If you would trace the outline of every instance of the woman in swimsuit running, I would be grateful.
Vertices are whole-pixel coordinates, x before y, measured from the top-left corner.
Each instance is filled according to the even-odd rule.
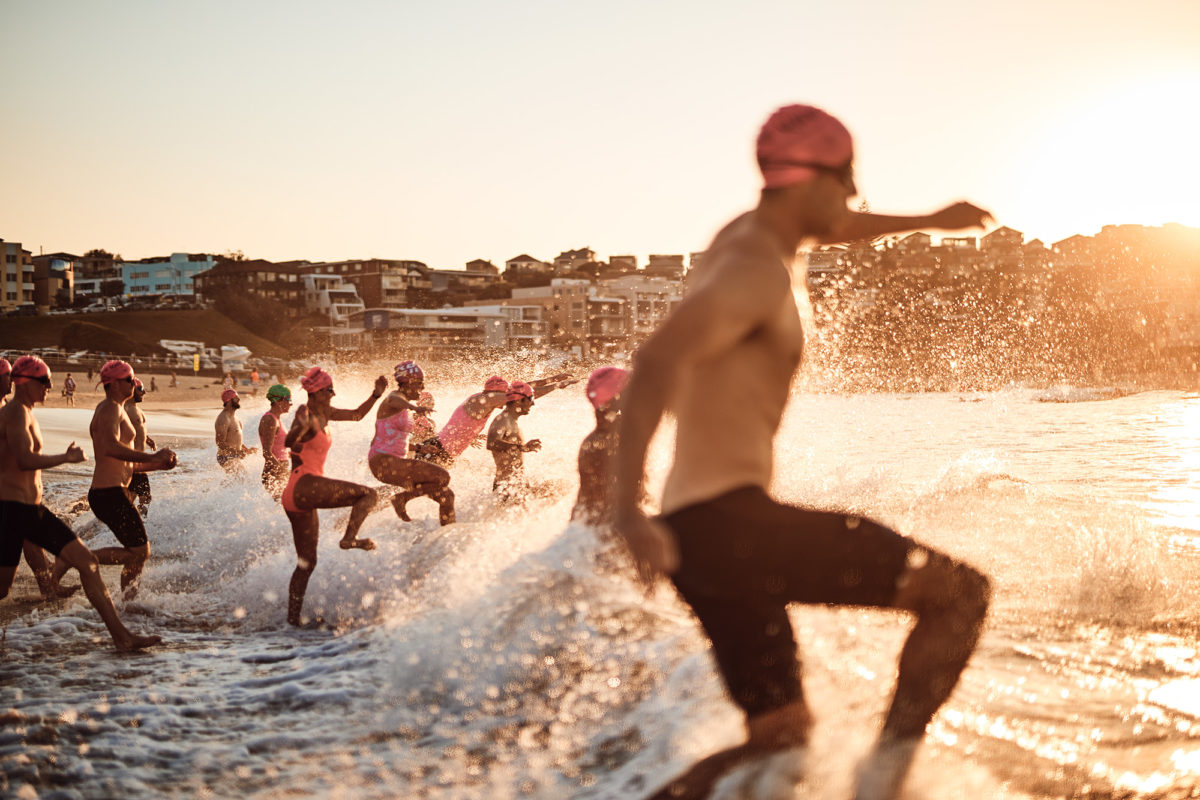
[[[397,514],[403,521],[410,521],[405,508],[409,500],[425,495],[439,504],[439,524],[446,525],[455,522],[454,495],[448,486],[450,473],[437,465],[408,457],[408,440],[415,427],[409,412],[422,410],[413,401],[419,401],[424,386],[422,370],[411,360],[397,364],[394,375],[398,388],[383,399],[377,412],[375,435],[370,445],[368,463],[372,473],[378,480],[403,488],[391,501]]]
[[[357,532],[378,500],[376,491],[369,487],[323,476],[324,463],[332,443],[326,427],[330,421],[357,421],[363,419],[387,387],[386,379],[381,375],[376,379],[373,394],[355,410],[333,408],[330,403],[334,393],[332,378],[317,366],[306,372],[301,384],[308,394],[308,402],[297,409],[284,444],[291,449],[292,470],[281,501],[292,528],[298,563],[289,585],[288,623],[300,626],[300,616],[309,579],[316,566],[319,525],[317,509],[352,506],[345,534],[338,545],[343,549],[373,550],[377,546],[371,539],[357,539]]]

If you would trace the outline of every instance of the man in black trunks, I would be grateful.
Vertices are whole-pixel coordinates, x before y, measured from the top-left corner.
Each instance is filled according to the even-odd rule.
[[[161,642],[161,637],[136,635],[123,626],[100,576],[96,558],[76,537],[72,530],[43,505],[41,470],[69,463],[81,463],[87,457],[73,441],[64,454],[46,455],[41,452],[42,442],[40,430],[32,411],[35,404],[43,402],[51,383],[50,370],[40,358],[24,355],[15,364],[16,390],[14,400],[0,409],[0,598],[6,597],[13,583],[23,543],[33,543],[40,557],[42,547],[57,555],[56,567],[60,564],[78,571],[86,596],[100,615],[118,649],[129,650],[145,648]]]
[[[968,203],[958,203],[927,216],[897,217],[850,212],[846,203],[854,194],[851,136],[835,118],[810,106],[787,106],[773,114],[761,131],[756,151],[765,182],[758,207],[734,219],[716,235],[682,302],[638,352],[624,399],[617,463],[616,522],[645,580],[666,573],[704,626],[730,697],[747,715],[747,739],[743,744],[703,759],[654,797],[704,798],[718,779],[739,762],[807,744],[812,719],[802,692],[796,645],[787,612],[789,602],[902,608],[918,618],[900,657],[898,684],[877,745],[859,770],[858,800],[896,797],[928,721],[952,691],[978,639],[990,595],[989,581],[975,570],[862,517],[782,505],[768,496],[773,464],[773,442],[802,353],[803,333],[792,286],[792,266],[801,241],[853,241],[909,229],[957,229],[983,225],[989,215]],[[674,462],[663,492],[662,517],[651,521],[639,508],[647,446],[665,411],[677,420]],[[737,387],[739,413],[712,401],[713,391]]]
[[[90,427],[90,431],[96,462],[88,502],[96,517],[111,529],[122,546],[101,548],[93,552],[100,564],[123,564],[120,583],[127,599],[136,595],[136,584],[150,551],[143,520],[133,504],[129,485],[134,472],[173,469],[177,461],[174,452],[166,448],[150,453],[134,449],[135,432],[123,405],[133,395],[135,379],[131,365],[123,361],[111,360],[99,370],[106,397],[96,407]]]
[[[133,395],[122,405],[135,433],[132,447],[137,451],[155,450],[154,440],[148,435],[146,428],[146,418],[140,407],[146,392],[142,381],[135,377]],[[143,471],[135,471],[131,477],[128,488],[137,499],[138,509],[142,516],[147,517],[148,507],[152,499],[150,483],[147,473]]]

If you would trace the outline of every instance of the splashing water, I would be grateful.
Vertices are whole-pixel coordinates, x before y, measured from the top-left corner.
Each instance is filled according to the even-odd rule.
[[[521,508],[500,508],[491,499],[492,463],[486,450],[470,448],[452,471],[459,523],[439,529],[432,501],[412,502],[413,523],[400,523],[388,507],[370,516],[362,532],[380,545],[373,553],[336,549],[348,510],[321,512],[322,544],[305,606],[337,627],[326,631],[294,631],[283,625],[286,587],[295,559],[288,520],[260,487],[253,459],[245,477],[231,479],[215,464],[210,415],[152,413],[151,434],[181,446],[180,470],[155,475],[148,528],[153,550],[139,598],[121,607],[131,627],[163,633],[169,644],[143,654],[115,654],[95,613],[79,598],[30,610],[7,627],[0,651],[0,793],[16,797],[248,797],[624,798],[648,795],[693,761],[741,739],[741,717],[725,699],[702,636],[685,608],[665,586],[649,598],[612,568],[592,530],[566,523],[574,494],[575,454],[593,416],[577,386],[543,397],[521,424],[527,438],[542,438],[544,449],[525,458],[531,477],[559,482],[557,493]],[[994,578],[995,602],[982,643],[951,700],[931,724],[907,787],[910,797],[1187,797],[1200,779],[1200,569],[1200,400],[1165,391],[1087,402],[1044,403],[1033,390],[980,394],[796,396],[777,438],[776,494],[787,501],[863,512],[982,568]],[[715,796],[841,798],[851,792],[854,769],[882,722],[908,620],[897,613],[798,607],[792,612],[818,728],[803,761],[787,756],[728,777]],[[371,422],[335,423],[327,474],[375,485],[365,465]],[[88,411],[37,411],[49,440],[83,438]],[[86,491],[87,469],[49,472],[51,505],[64,510]],[[432,379],[440,424],[475,385]],[[352,406],[370,390],[367,375],[338,380],[340,404]],[[111,535],[83,512],[73,524],[93,546],[112,545]],[[669,428],[651,453],[652,483],[661,482],[669,453]],[[250,431],[262,410],[249,401],[241,416]],[[805,782],[793,792],[791,774],[801,765]]]

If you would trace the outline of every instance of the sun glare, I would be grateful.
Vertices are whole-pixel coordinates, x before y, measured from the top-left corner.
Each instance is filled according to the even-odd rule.
[[[1200,155],[1200,70],[1188,73],[1164,74],[1107,86],[1103,91],[1094,89],[1064,99],[1058,113],[1040,120],[1030,133],[1034,180],[1025,188],[1030,206],[1036,207],[1044,218],[1071,226],[1065,233],[1093,234],[1103,224],[1131,223],[1153,225],[1174,222],[1200,227]]]

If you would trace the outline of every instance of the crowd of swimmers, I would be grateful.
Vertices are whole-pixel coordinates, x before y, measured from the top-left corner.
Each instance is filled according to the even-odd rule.
[[[318,509],[351,508],[340,548],[374,550],[374,541],[357,536],[364,521],[386,495],[400,520],[409,521],[408,502],[424,496],[437,504],[440,525],[456,521],[449,469],[468,446],[485,445],[495,459],[494,493],[501,504],[523,502],[535,488],[524,477],[523,455],[541,449],[539,440],[524,441],[518,422],[540,396],[577,382],[567,373],[527,382],[493,376],[460,404],[440,431],[433,424],[434,399],[425,389],[423,369],[410,359],[395,365],[392,391],[384,375],[375,380],[372,393],[354,409],[335,408],[333,376],[318,366],[309,369],[299,381],[307,396],[285,429],[283,417],[293,406],[289,387],[275,383],[265,394],[270,405],[258,423],[264,489],[279,502],[292,527],[297,563],[289,585],[287,621],[300,626],[307,583],[317,564]],[[40,432],[32,410],[51,386],[51,371],[39,357],[28,355],[11,364],[0,358],[0,398],[17,391],[0,413],[0,530],[5,545],[0,557],[0,587],[6,596],[23,552],[45,599],[55,599],[75,590],[62,588],[62,577],[83,558],[85,570],[101,564],[121,564],[120,585],[123,598],[134,598],[150,549],[144,521],[152,498],[148,471],[173,469],[177,456],[169,449],[157,450],[140,407],[146,390],[127,361],[110,360],[98,372],[105,396],[95,409],[90,430],[96,462],[87,502],[97,519],[109,528],[119,545],[90,550],[80,545],[68,526],[42,505],[41,469],[86,460],[74,443],[62,456],[43,455]],[[371,474],[387,487],[385,491],[324,474],[331,441],[329,422],[362,420],[379,403],[367,461]],[[215,421],[216,462],[227,471],[240,475],[246,459],[260,451],[244,442],[239,393],[227,387],[221,392],[222,409]],[[596,370],[587,387],[610,429],[625,371],[615,366]],[[594,486],[595,445],[586,442],[588,474],[582,481],[578,513],[592,520],[607,506]],[[117,647],[157,644],[158,637],[128,637],[124,628],[111,628]],[[115,621],[107,593],[98,600]],[[83,584],[95,606],[96,585]],[[42,550],[58,556],[50,566]],[[598,479],[607,488],[612,480]]]
[[[587,380],[597,426],[579,448],[580,490],[573,517],[612,528],[636,572],[648,583],[670,582],[703,627],[729,699],[744,713],[745,740],[701,760],[663,786],[653,798],[704,798],[721,777],[739,764],[806,746],[814,721],[804,694],[788,604],[880,607],[901,610],[916,618],[900,655],[895,690],[876,744],[861,766],[854,792],[857,800],[897,798],[927,724],[954,688],[978,641],[990,599],[989,579],[970,566],[862,516],[784,504],[770,496],[775,438],[803,352],[804,335],[793,289],[793,264],[800,244],[866,241],[909,230],[958,230],[983,226],[990,214],[962,201],[927,214],[898,217],[850,210],[856,191],[851,134],[838,119],[813,106],[789,105],[771,115],[759,132],[755,150],[763,181],[759,203],[717,232],[679,305],[636,352],[632,372],[602,367]],[[264,486],[279,497],[294,534],[298,562],[290,583],[287,619],[299,625],[305,590],[317,560],[318,508],[351,507],[341,548],[370,550],[375,544],[357,533],[380,497],[377,489],[323,475],[331,422],[361,420],[381,398],[368,460],[372,475],[395,492],[391,501],[401,520],[414,497],[432,498],[444,525],[455,520],[449,469],[501,407],[484,440],[496,463],[495,491],[508,502],[524,491],[523,458],[541,443],[523,440],[518,423],[536,398],[571,381],[565,374],[527,383],[494,377],[456,408],[446,425],[433,436],[422,370],[408,360],[396,366],[392,392],[383,376],[357,409],[336,408],[333,377],[315,366],[299,382],[308,395],[284,434],[281,416],[290,406],[290,391],[276,384],[268,392],[271,408],[260,422]],[[159,639],[131,634],[120,622],[97,572],[97,563],[122,563],[121,588],[131,591],[150,551],[130,487],[134,475],[175,466],[174,452],[154,449],[137,412],[137,382],[128,364],[110,361],[100,372],[106,395],[90,425],[96,463],[90,499],[97,517],[112,529],[122,547],[90,551],[42,505],[40,470],[85,459],[74,443],[62,455],[44,455],[32,409],[50,387],[50,372],[38,358],[26,355],[11,366],[16,398],[0,411],[0,583],[6,592],[23,549],[47,596],[57,596],[62,572],[74,568],[119,648],[146,647]],[[649,441],[666,413],[675,418],[675,453],[656,517],[646,514],[643,483]],[[253,451],[242,440],[236,392],[228,391],[217,427],[218,461],[233,470]],[[737,414],[713,399],[715,391],[737,387]],[[39,547],[59,555],[51,569]]]

